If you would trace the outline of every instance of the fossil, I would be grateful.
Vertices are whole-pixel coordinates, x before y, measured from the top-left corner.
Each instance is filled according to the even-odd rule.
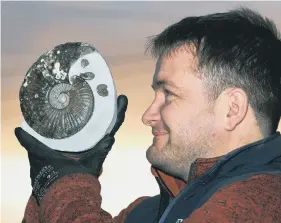
[[[116,117],[115,110],[115,102],[116,96],[113,81],[110,72],[103,59],[93,46],[86,43],[76,42],[62,44],[55,47],[51,50],[41,55],[28,71],[21,86],[19,94],[21,110],[25,121],[28,126],[38,134],[43,137],[46,144],[51,143],[54,149],[74,151],[79,150],[74,148],[71,149],[59,148],[54,143],[58,141],[46,141],[45,139],[50,139],[57,140],[68,139],[80,132],[93,118],[92,123],[89,129],[93,128],[93,119],[97,124],[100,128],[94,131],[103,131],[108,129]],[[94,117],[97,104],[98,102],[100,107],[104,104],[108,114],[99,107],[97,112],[100,117]],[[105,127],[101,128],[101,125],[97,120],[104,123]],[[89,133],[84,133],[78,137],[83,137]],[[108,89],[108,84],[110,85],[111,93]],[[83,147],[90,147],[89,143]],[[102,118],[101,114],[105,115]]]
[[[103,84],[101,84],[97,86],[97,91],[99,95],[104,97],[108,96],[107,85]]]
[[[43,136],[48,138],[59,139],[68,137],[76,133],[82,129],[90,119],[94,109],[94,96],[92,90],[86,81],[79,75],[71,85],[68,79],[68,72],[72,63],[84,54],[96,50],[90,46],[82,46],[78,43],[67,43],[56,47],[52,50],[44,54],[35,62],[26,75],[24,82],[20,90],[20,104],[23,115],[27,123],[38,133]],[[82,66],[81,71],[84,71]]]

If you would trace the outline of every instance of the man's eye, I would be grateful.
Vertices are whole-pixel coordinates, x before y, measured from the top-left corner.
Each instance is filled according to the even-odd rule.
[[[172,100],[174,96],[174,94],[170,91],[166,89],[164,89],[165,101],[166,103],[170,103]]]
[[[164,92],[165,96],[169,96],[173,95],[173,93],[166,89],[164,89]]]

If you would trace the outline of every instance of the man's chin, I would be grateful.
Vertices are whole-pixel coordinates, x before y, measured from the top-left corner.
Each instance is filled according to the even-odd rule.
[[[157,149],[155,145],[151,145],[147,150],[146,153],[146,157],[150,164],[151,163],[153,166],[155,162],[155,156],[157,156],[156,151],[157,153]]]
[[[157,146],[153,145],[152,145],[147,149],[146,153],[146,157],[149,163],[154,166],[157,167],[161,166],[163,161],[162,160],[161,154],[162,155],[160,151],[162,151]]]
[[[163,154],[159,154],[159,150],[160,151],[156,146],[150,146],[146,152],[146,155],[147,159],[149,162],[153,167],[165,172],[168,173],[167,168],[167,167],[163,161],[163,157],[160,156]]]

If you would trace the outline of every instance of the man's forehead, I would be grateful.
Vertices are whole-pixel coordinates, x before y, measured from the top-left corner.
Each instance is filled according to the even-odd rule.
[[[172,73],[159,72],[155,72],[154,77],[153,75],[152,87],[153,89],[157,89],[163,87],[165,85],[167,85],[176,89],[181,89],[182,87],[180,79],[176,79],[176,75],[175,77]]]
[[[176,90],[183,90],[187,88],[192,87],[192,83],[197,75],[198,72],[197,67],[197,60],[191,52],[185,51],[181,51],[171,56],[167,56],[158,58],[155,68],[155,72],[153,76],[152,87],[154,89],[160,88],[164,85],[168,85],[172,87]]]
[[[164,85],[169,85],[176,88],[179,88],[179,75],[176,74],[175,71],[172,66],[169,66],[167,59],[163,61],[163,59],[159,58],[156,63],[155,70],[153,77],[152,87],[154,88],[158,88]]]
[[[172,79],[173,69],[173,65],[170,63],[169,62],[170,60],[166,58],[161,57],[160,59],[159,57],[156,63],[155,70],[153,77],[153,81],[156,82],[162,81],[166,80],[167,81]]]
[[[176,50],[172,51],[169,53],[161,56],[157,58],[155,73],[161,69],[162,70],[176,70],[180,69],[182,70],[186,69],[196,71],[198,67],[198,58],[194,51],[194,49],[190,46],[182,46]]]
[[[159,58],[156,63],[154,75],[153,74],[152,88],[158,88],[167,83],[171,77],[171,75],[167,75],[168,72],[165,69],[164,70],[162,65],[163,63],[161,58]]]

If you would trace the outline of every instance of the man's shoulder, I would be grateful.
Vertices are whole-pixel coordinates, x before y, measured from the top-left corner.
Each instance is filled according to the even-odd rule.
[[[262,206],[266,204],[272,205],[273,208],[277,204],[281,205],[281,175],[265,174],[258,174],[249,177],[249,178],[231,184],[225,187],[221,188],[212,196],[210,200],[214,202],[226,200],[224,201],[227,203],[234,201],[237,205],[241,204],[241,206],[247,207]]]
[[[218,221],[223,222],[277,222],[281,217],[281,175],[265,174],[257,174],[246,179],[221,188],[209,198],[209,200],[196,210],[191,215],[186,222],[200,222],[199,220],[204,216],[214,222]]]
[[[248,178],[241,181],[236,182],[218,190],[217,194],[218,193],[222,194],[227,193],[227,194],[232,193],[236,195],[240,195],[240,198],[252,197],[253,196],[259,195],[257,198],[262,199],[264,195],[265,197],[268,195],[273,196],[271,195],[276,194],[281,200],[281,174],[273,175],[275,174],[268,174],[262,173],[264,174],[258,174],[248,177]]]

